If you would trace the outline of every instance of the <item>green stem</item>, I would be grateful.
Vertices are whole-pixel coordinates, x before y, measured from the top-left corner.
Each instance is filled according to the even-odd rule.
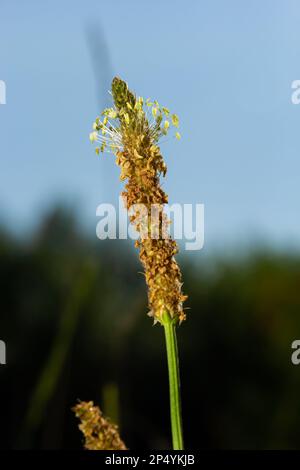
[[[164,314],[163,323],[165,334],[169,379],[170,401],[170,409],[171,423],[173,447],[174,450],[184,450],[183,439],[182,426],[181,409],[180,388],[179,365],[177,344],[176,331],[176,326],[168,314]]]

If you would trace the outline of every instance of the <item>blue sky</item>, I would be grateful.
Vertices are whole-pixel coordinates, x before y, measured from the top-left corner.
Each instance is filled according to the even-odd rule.
[[[75,208],[86,227],[92,231],[96,226],[95,209],[100,202],[116,202],[120,187],[117,169],[110,154],[97,158],[88,139],[91,125],[99,110],[109,103],[108,89],[112,77],[117,74],[126,80],[137,94],[154,98],[174,110],[180,116],[182,140],[163,143],[162,148],[169,170],[164,186],[171,202],[205,203],[206,250],[232,243],[242,245],[252,240],[263,240],[275,245],[299,247],[300,106],[291,104],[291,82],[300,78],[300,3],[296,0],[254,0],[250,2],[213,0],[115,1],[32,1],[0,0],[0,78],[7,84],[7,105],[0,105],[0,202],[1,220],[18,233],[26,232],[37,223],[45,209],[55,202],[64,200]]]

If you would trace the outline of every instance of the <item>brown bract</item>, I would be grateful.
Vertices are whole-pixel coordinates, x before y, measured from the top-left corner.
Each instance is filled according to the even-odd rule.
[[[167,196],[160,186],[159,174],[167,171],[158,147],[153,145],[148,147],[139,148],[139,154],[136,148],[130,149],[125,148],[124,152],[118,154],[117,162],[121,167],[121,175],[126,174],[127,182],[125,186],[125,190],[122,194],[126,205],[129,210],[138,204],[143,204],[147,209],[146,218],[144,213],[140,214],[138,207],[130,217],[137,231],[141,233],[143,225],[143,234],[135,244],[140,250],[139,256],[144,268],[146,282],[148,286],[149,315],[154,317],[154,321],[161,321],[164,313],[168,312],[171,317],[181,322],[185,317],[182,304],[186,297],[181,292],[182,283],[180,270],[174,256],[178,251],[177,243],[171,239],[167,232],[168,221],[163,211],[163,205],[168,202]]]

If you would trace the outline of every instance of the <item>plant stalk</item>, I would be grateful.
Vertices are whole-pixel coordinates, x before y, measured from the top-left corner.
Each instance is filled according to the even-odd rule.
[[[165,334],[169,380],[170,404],[170,410],[171,424],[173,447],[174,450],[184,450],[183,438],[182,423],[181,408],[180,385],[179,363],[176,332],[176,326],[174,322],[168,314],[164,315],[163,323]]]

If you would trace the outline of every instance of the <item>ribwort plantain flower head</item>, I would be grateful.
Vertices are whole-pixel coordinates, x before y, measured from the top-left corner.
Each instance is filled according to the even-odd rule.
[[[93,131],[90,135],[91,142],[97,142],[101,145],[95,149],[97,153],[106,151],[115,153],[123,150],[126,146],[138,148],[148,145],[157,143],[161,137],[167,135],[172,125],[177,128],[179,127],[179,120],[177,114],[171,114],[168,108],[159,105],[156,100],[152,101],[148,98],[136,97],[128,88],[126,83],[115,76],[112,83],[112,94],[114,101],[114,107],[104,109],[100,116],[97,117],[93,125]],[[177,130],[175,137],[180,140],[180,135]]]
[[[177,244],[170,236],[165,234],[165,229],[169,222],[164,212],[164,206],[168,201],[167,196],[160,186],[160,175],[165,176],[167,169],[158,144],[162,138],[168,134],[171,128],[175,126],[175,137],[180,140],[178,115],[170,113],[169,109],[160,105],[157,101],[135,96],[129,89],[126,83],[116,76],[112,83],[112,95],[115,106],[105,109],[93,124],[93,131],[90,135],[90,140],[99,144],[96,148],[96,154],[107,151],[115,154],[117,164],[121,169],[120,179],[127,181],[122,195],[129,210],[138,204],[143,204],[147,209],[146,219],[142,221],[137,209],[130,215],[130,219],[141,236],[135,245],[140,248],[140,258],[144,268],[146,281],[148,288],[149,315],[153,317],[155,322],[163,323],[165,314],[175,322],[185,320],[183,305],[186,297],[181,290],[182,285],[180,269],[174,257],[178,250]],[[155,207],[156,217],[153,221],[153,207]]]
[[[88,450],[126,450],[126,447],[119,434],[118,427],[108,419],[104,417],[100,409],[91,401],[89,402],[79,402],[73,409],[76,416],[80,421],[79,428],[83,433],[85,440],[85,448]]]

